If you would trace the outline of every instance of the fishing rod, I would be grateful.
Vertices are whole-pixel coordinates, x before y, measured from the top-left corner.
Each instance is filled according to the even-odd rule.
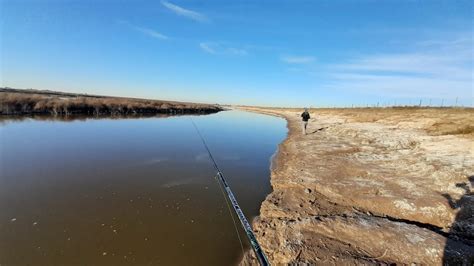
[[[226,181],[223,174],[220,170],[205,140],[194,121],[191,118],[191,121],[199,136],[212,162],[214,167],[217,172],[217,177],[220,183],[224,188],[228,198],[231,202],[232,206],[238,217],[258,260],[261,266],[266,266],[270,264],[265,254],[257,240],[249,223],[242,211],[235,197]]]

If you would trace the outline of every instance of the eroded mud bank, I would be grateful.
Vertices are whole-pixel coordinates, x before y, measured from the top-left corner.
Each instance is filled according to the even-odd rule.
[[[414,110],[313,110],[312,117],[306,137],[301,134],[299,110],[277,109],[245,108],[246,110],[282,116],[288,120],[289,136],[280,146],[271,176],[273,191],[262,204],[259,217],[253,223],[258,239],[273,264],[302,262],[324,264],[355,263],[361,264],[386,263],[417,263],[433,265],[462,263],[471,264],[474,260],[474,202],[473,191],[474,167],[473,134],[458,129],[466,124],[473,125],[473,110],[426,109]],[[245,257],[242,264],[255,263],[250,252]]]

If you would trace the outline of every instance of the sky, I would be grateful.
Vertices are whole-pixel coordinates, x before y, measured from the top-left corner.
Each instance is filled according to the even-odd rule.
[[[321,107],[409,104],[455,105],[473,106],[473,1],[361,0],[332,1],[266,0],[239,1],[215,0],[139,0],[133,1],[111,0],[0,0],[0,87],[44,89],[94,94],[211,103],[271,106]]]

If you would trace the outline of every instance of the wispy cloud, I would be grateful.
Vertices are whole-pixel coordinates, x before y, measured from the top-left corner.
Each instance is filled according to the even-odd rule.
[[[290,64],[306,64],[311,63],[315,61],[315,58],[311,56],[283,56],[279,59],[284,62]]]
[[[243,56],[248,54],[247,50],[243,48],[237,48],[230,45],[226,43],[214,42],[201,42],[200,44],[199,42],[199,47],[204,51],[211,54],[218,55],[230,55]]]
[[[134,29],[142,33],[151,37],[163,40],[168,40],[169,38],[169,37],[158,32],[152,29],[140,27],[134,27]]]
[[[462,38],[458,38],[451,40],[440,40],[434,39],[421,41],[416,43],[418,46],[425,47],[433,47],[454,48],[465,48],[466,44],[467,43],[472,42],[472,41],[471,37],[460,37]]]
[[[215,49],[208,43],[203,42],[199,44],[200,48],[206,52],[211,54],[215,54],[217,53]]]
[[[162,40],[168,40],[171,38],[153,29],[142,27],[134,25],[127,21],[120,20],[118,23],[123,24],[129,27],[134,30],[146,35],[150,37]]]
[[[417,43],[420,47],[415,52],[403,53],[367,55],[353,58],[339,64],[328,66],[324,77],[330,82],[324,88],[353,91],[373,95],[396,97],[410,97],[451,98],[460,97],[472,100],[472,79],[473,75],[472,62],[472,39],[457,39],[450,41],[429,40]]]
[[[162,5],[176,14],[199,22],[208,22],[209,20],[206,16],[198,12],[192,10],[186,9],[177,5],[171,3],[167,1],[161,1]]]

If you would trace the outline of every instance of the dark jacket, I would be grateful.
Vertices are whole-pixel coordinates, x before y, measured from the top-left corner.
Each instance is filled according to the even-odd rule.
[[[307,122],[310,118],[310,114],[306,111],[302,113],[301,116],[303,121]]]

